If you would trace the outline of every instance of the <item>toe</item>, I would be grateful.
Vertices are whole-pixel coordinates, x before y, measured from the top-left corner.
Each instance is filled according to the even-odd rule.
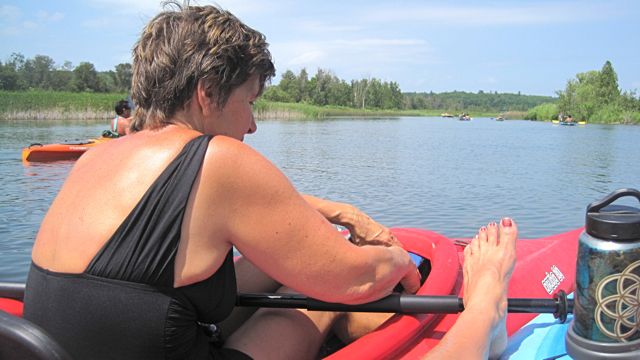
[[[497,245],[498,241],[498,228],[496,223],[494,222],[493,222],[489,224],[488,223],[486,232],[487,236],[487,242],[492,245]]]
[[[500,223],[499,229],[500,241],[505,243],[506,245],[515,247],[515,243],[517,238],[517,227],[516,222],[509,218],[503,218]]]
[[[470,244],[466,247],[469,247],[470,249],[470,254],[478,253],[481,241],[482,242],[487,240],[482,240],[480,237],[480,233],[478,233],[472,240]]]
[[[473,252],[472,253],[472,248],[471,243],[464,248],[463,252],[465,256],[465,258],[471,256],[472,256]]]
[[[487,228],[488,227],[484,226],[480,228],[477,236],[479,242],[484,243],[487,241]]]

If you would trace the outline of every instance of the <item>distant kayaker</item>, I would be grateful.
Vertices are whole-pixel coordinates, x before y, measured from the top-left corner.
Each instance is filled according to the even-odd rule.
[[[177,6],[176,10],[162,11],[145,27],[133,51],[132,97],[137,107],[127,137],[92,148],[78,160],[44,218],[34,244],[24,303],[24,317],[41,326],[76,359],[167,359],[252,358],[313,359],[331,329],[349,336],[379,325],[342,313],[310,312],[299,310],[234,308],[237,293],[298,292],[323,301],[351,304],[370,302],[390,294],[399,282],[408,293],[415,293],[420,285],[419,273],[410,257],[390,231],[353,206],[299,194],[284,174],[258,152],[241,141],[257,129],[251,108],[275,70],[265,37],[228,12],[213,6]],[[516,224],[506,219],[481,229],[465,252],[465,311],[434,352],[456,358],[488,354],[490,342],[503,339],[507,284],[515,259]],[[331,223],[347,226],[353,239],[350,243]],[[233,247],[243,255],[234,262]]]
[[[123,99],[116,103],[115,108],[116,115],[111,124],[111,131],[119,136],[123,136],[129,133],[129,129],[131,118],[131,108],[128,101]]]

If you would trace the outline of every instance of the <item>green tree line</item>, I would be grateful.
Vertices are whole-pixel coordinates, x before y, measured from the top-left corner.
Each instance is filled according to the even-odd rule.
[[[297,103],[305,103],[320,106],[330,105],[364,109],[401,109],[403,104],[403,96],[399,86],[396,82],[388,82],[373,78],[369,78],[347,82],[334,75],[330,70],[318,69],[316,74],[310,78],[306,69],[302,69],[297,75],[290,70],[284,72],[279,83],[268,87],[263,96],[265,100],[278,102]]]
[[[264,101],[337,107],[367,110],[437,110],[443,112],[485,112],[493,113],[514,111],[527,112],[526,119],[550,121],[564,115],[570,115],[577,120],[608,123],[640,123],[640,98],[632,91],[621,92],[619,88],[617,74],[608,60],[599,71],[590,71],[577,74],[576,78],[568,80],[565,90],[556,91],[557,97],[479,91],[475,93],[458,91],[440,93],[426,92],[419,93],[413,92],[403,93],[396,82],[383,81],[372,77],[348,81],[341,79],[328,70],[320,69],[312,77],[304,68],[297,74],[290,70],[284,72],[278,84],[268,86],[263,96]],[[113,70],[98,72],[90,62],[82,62],[74,67],[68,60],[59,66],[47,55],[37,55],[33,58],[27,58],[19,53],[14,53],[4,62],[0,61],[0,90],[18,92],[27,90],[75,92],[111,93],[125,94],[130,91],[132,72],[131,64],[123,63],[116,65]]]
[[[640,123],[640,99],[633,90],[622,92],[619,88],[617,75],[610,61],[606,61],[600,71],[594,70],[576,74],[575,78],[568,80],[565,89],[557,91],[558,97],[557,101],[542,104],[533,108],[528,111],[526,118],[533,120],[552,120],[570,116],[576,120],[592,121],[602,123]]]
[[[278,84],[270,86],[265,90],[264,98],[270,101],[290,103],[305,103],[321,106],[330,105],[366,109],[431,110],[437,110],[457,112],[470,111],[496,112],[515,111],[525,111],[543,103],[556,100],[552,97],[515,94],[503,94],[480,91],[476,93],[463,92],[429,93],[403,93],[396,82],[388,82],[375,78],[366,78],[347,82],[339,78],[327,70],[319,69],[311,79],[305,68],[297,74],[290,70],[286,70]]]
[[[99,92],[103,93],[126,92],[130,91],[132,72],[131,64],[123,63],[116,65],[114,70],[98,72],[91,62],[82,62],[75,67],[67,60],[61,65],[56,65],[53,59],[45,55],[37,55],[32,58],[27,58],[19,53],[13,53],[4,63],[0,61],[0,90],[14,91],[31,90],[48,90],[74,92]]]
[[[471,112],[475,111],[490,112],[524,111],[546,102],[550,102],[556,100],[552,97],[546,96],[525,95],[509,93],[487,92],[480,90],[476,93],[458,91],[439,93],[404,93],[405,98],[404,105],[406,109],[437,109],[450,112]]]

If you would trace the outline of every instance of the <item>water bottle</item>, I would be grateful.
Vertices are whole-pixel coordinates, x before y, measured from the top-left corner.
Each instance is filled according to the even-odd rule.
[[[640,208],[611,204],[622,197],[634,197],[640,201],[640,191],[633,189],[621,189],[611,193],[601,200],[590,204],[587,208],[585,230],[580,234],[578,250],[574,312],[574,317],[565,339],[568,354],[575,359],[640,359]]]

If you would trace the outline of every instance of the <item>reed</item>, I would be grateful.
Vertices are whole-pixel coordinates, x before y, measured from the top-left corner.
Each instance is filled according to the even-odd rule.
[[[108,118],[114,116],[114,106],[117,101],[126,98],[128,94],[114,93],[80,93],[36,90],[19,92],[0,91],[0,119],[7,120],[38,120],[61,119],[75,119],[79,120]]]
[[[66,110],[62,108],[53,108],[55,109],[38,110],[12,111],[8,111],[0,113],[0,119],[5,120],[49,120],[68,119],[81,120],[102,119],[114,117],[114,111],[103,111],[95,109],[89,109],[79,110],[81,109]]]
[[[524,111],[507,111],[501,114],[506,119],[525,119],[525,117],[527,113]]]
[[[114,105],[119,100],[127,98],[127,93],[80,93],[37,90],[17,92],[0,91],[0,120],[51,120],[58,119],[83,120],[111,118],[114,114]],[[358,117],[439,116],[442,110],[389,110],[363,109],[333,106],[319,106],[302,103],[283,103],[258,100],[254,106],[254,113],[257,119],[263,120],[268,119],[290,120],[295,119],[319,119],[331,117],[353,116]],[[473,113],[471,117],[493,117],[497,114],[485,113]],[[505,113],[507,118],[522,118],[510,113]]]
[[[254,113],[257,119],[279,119],[283,120],[292,119],[317,119],[330,117],[351,116],[376,117],[393,116],[437,116],[438,112],[425,110],[424,111],[408,110],[389,110],[361,109],[333,106],[319,106],[302,103],[288,103],[272,102],[261,100],[254,105]]]

